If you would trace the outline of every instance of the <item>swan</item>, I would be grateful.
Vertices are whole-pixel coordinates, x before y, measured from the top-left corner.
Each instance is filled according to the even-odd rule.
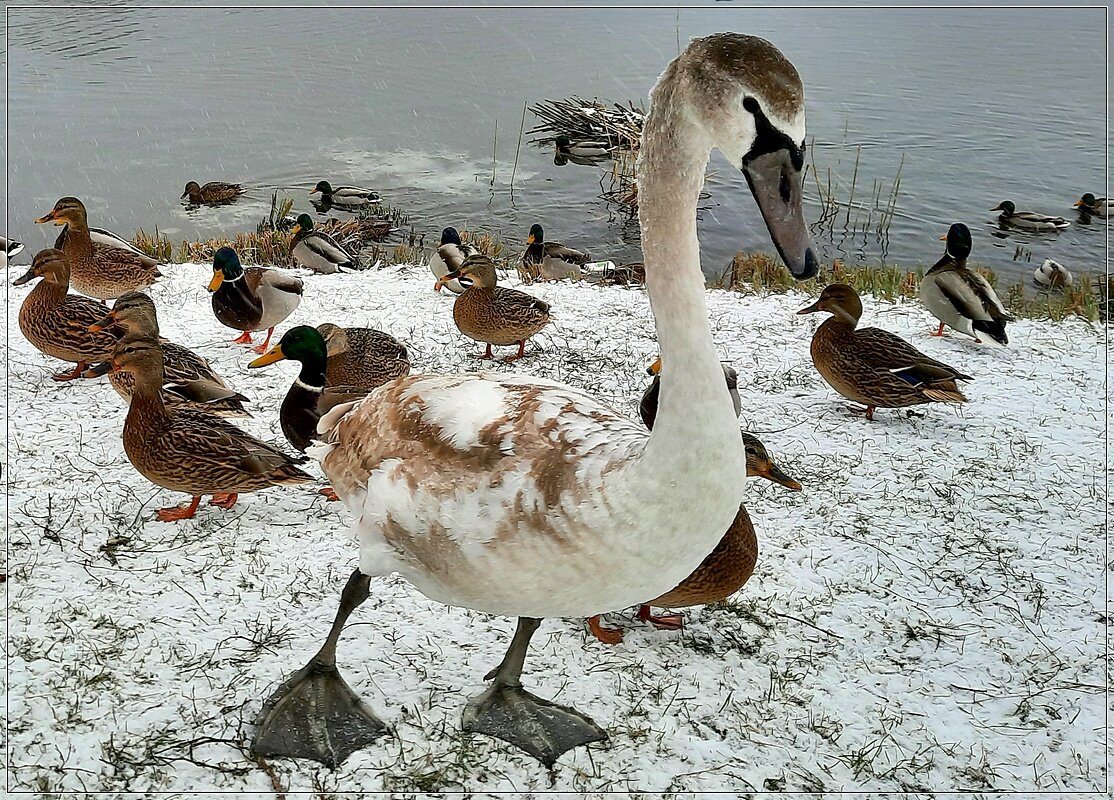
[[[635,605],[676,587],[713,550],[737,512],[743,493],[744,447],[708,322],[696,227],[697,202],[713,147],[742,170],[781,256],[797,279],[812,277],[818,269],[801,208],[805,128],[802,84],[795,68],[771,43],[756,37],[728,33],[695,40],[664,70],[651,94],[639,160],[640,214],[648,290],[665,370],[653,433],[581,390],[535,376],[494,373],[405,377],[388,382],[355,403],[341,404],[323,414],[317,429],[323,443],[310,449],[354,518],[360,548],[359,564],[343,589],[338,612],[321,650],[264,703],[251,745],[256,756],[309,757],[333,765],[383,734],[385,727],[338,675],[335,660],[337,641],[348,615],[369,596],[371,578],[397,572],[432,600],[519,619],[505,658],[487,675],[488,689],[465,704],[462,729],[504,739],[549,765],[571,748],[607,738],[604,730],[584,714],[533,695],[522,687],[521,672],[531,637],[545,617],[581,617]]]

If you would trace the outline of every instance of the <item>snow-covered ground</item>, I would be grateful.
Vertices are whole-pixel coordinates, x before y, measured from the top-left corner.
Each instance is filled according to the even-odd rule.
[[[338,768],[281,760],[259,766],[246,756],[252,721],[264,697],[314,652],[333,617],[340,588],[356,562],[356,546],[343,535],[348,513],[307,486],[244,495],[232,511],[203,507],[195,520],[171,524],[153,522],[154,508],[188,499],[155,488],[133,470],[122,451],[123,403],[103,380],[54,384],[49,373],[65,366],[38,353],[19,335],[15,314],[27,290],[12,288],[8,313],[8,638],[9,787],[14,790],[200,791],[477,790],[805,791],[1102,790],[1108,781],[1104,763],[1104,329],[1079,321],[1014,323],[1008,350],[979,346],[959,337],[930,338],[930,317],[918,306],[868,302],[865,323],[893,329],[929,354],[973,374],[968,405],[879,412],[873,424],[853,414],[811,367],[807,343],[821,316],[794,316],[809,300],[797,294],[757,297],[721,291],[707,293],[716,343],[740,372],[744,423],[805,487],[799,494],[753,480],[747,497],[762,548],[756,573],[741,593],[717,607],[689,609],[683,634],[656,630],[620,613],[606,619],[628,630],[621,646],[600,645],[576,619],[547,620],[534,640],[523,678],[529,689],[587,713],[608,730],[611,742],[563,755],[553,773],[504,742],[459,733],[461,707],[504,653],[514,622],[432,603],[399,579],[378,580],[341,640],[338,662],[347,681],[395,731]],[[552,303],[556,319],[513,368],[582,386],[633,415],[656,347],[644,291],[581,285],[534,285],[528,290]],[[449,297],[434,294],[428,270],[418,267],[308,278],[305,300],[290,322],[378,326],[408,343],[417,372],[474,370],[481,347],[455,331]],[[154,292],[164,335],[201,352],[254,403],[248,431],[281,442],[276,409],[295,371],[291,363],[248,371],[249,355],[212,316],[205,286],[211,267],[182,264]]]

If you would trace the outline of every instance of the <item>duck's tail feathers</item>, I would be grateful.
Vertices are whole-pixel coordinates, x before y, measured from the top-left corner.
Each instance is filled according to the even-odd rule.
[[[972,324],[973,329],[984,334],[997,343],[1003,346],[1008,345],[1008,339],[1005,326],[1007,320],[974,320]]]
[[[282,466],[273,471],[269,477],[274,485],[278,485],[291,486],[314,481],[315,479],[310,475],[291,463]],[[299,463],[309,460],[304,456],[300,458]]]
[[[959,389],[953,386],[952,388],[937,386],[935,387],[925,387],[921,389],[923,395],[929,399],[938,402],[965,403],[969,400]]]

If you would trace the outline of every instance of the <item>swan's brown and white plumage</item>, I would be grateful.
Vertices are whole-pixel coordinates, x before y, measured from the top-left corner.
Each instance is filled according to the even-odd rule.
[[[344,619],[368,596],[371,576],[398,571],[431,599],[519,618],[518,630],[487,691],[467,703],[463,728],[508,740],[550,765],[563,751],[607,736],[591,719],[528,694],[519,679],[528,643],[541,617],[588,615],[633,605],[676,587],[715,547],[737,512],[743,494],[744,448],[709,327],[696,231],[696,205],[712,147],[742,169],[781,254],[795,276],[806,279],[817,271],[800,205],[804,147],[803,93],[797,71],[769,42],[753,37],[724,33],[695,41],[667,67],[653,90],[639,157],[640,217],[648,290],[666,371],[653,433],[579,389],[532,376],[485,373],[448,376],[410,376],[389,382],[355,404],[338,406],[322,417],[318,430],[325,443],[310,452],[318,457],[336,492],[356,517],[361,562],[345,589],[333,629],[316,657],[265,702],[252,748],[257,755],[299,755],[333,763],[382,734],[383,727],[335,673],[335,647]],[[333,713],[317,702],[327,693]]]

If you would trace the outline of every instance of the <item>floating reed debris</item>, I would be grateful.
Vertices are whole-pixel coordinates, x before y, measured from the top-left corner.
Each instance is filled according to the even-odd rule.
[[[574,96],[565,100],[545,100],[529,108],[541,122],[526,133],[534,137],[530,142],[543,145],[554,143],[557,135],[566,135],[571,139],[605,141],[615,148],[637,151],[646,114],[641,108],[637,108],[629,101],[626,107],[619,104],[606,105],[597,99],[590,101]]]

